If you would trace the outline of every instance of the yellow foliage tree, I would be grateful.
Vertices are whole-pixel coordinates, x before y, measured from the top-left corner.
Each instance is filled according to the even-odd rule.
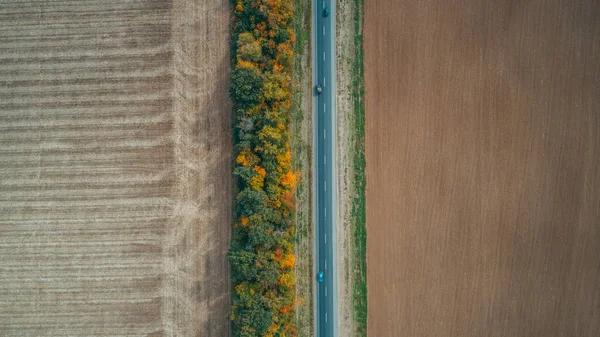
[[[252,177],[248,183],[253,189],[257,190],[261,190],[264,185],[264,181],[266,174],[266,170],[258,165],[254,165],[254,170],[257,174]]]
[[[238,58],[237,61],[237,67],[244,68],[251,70],[252,70],[256,68],[256,64],[252,62],[243,60],[244,59]]]
[[[281,131],[276,128],[266,125],[260,130],[259,135],[259,139],[264,140],[271,140],[269,139],[276,140],[281,140],[281,135],[282,137]]]
[[[279,281],[280,285],[281,285],[287,288],[291,288],[293,287],[295,283],[295,279],[292,273],[288,272],[286,272],[281,276]]]
[[[291,162],[291,152],[289,149],[283,154],[277,155],[276,158],[278,166],[282,168],[284,170],[289,170],[289,169]]]
[[[248,148],[246,148],[241,151],[240,152],[237,157],[236,160],[237,163],[242,165],[248,167],[252,165],[258,161],[258,157]]]
[[[280,262],[281,268],[293,268],[295,264],[295,256],[292,254],[286,254]]]

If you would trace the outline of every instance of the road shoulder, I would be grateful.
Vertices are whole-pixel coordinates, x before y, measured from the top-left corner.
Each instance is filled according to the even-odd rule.
[[[336,39],[337,63],[337,158],[338,202],[339,208],[337,225],[338,241],[338,253],[337,258],[339,286],[338,290],[339,322],[339,337],[366,336],[366,263],[365,248],[366,244],[365,223],[364,128],[364,115],[362,49],[362,23],[363,17],[362,0],[337,0]]]

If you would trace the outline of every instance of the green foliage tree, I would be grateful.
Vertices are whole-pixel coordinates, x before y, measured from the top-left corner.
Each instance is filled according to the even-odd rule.
[[[230,80],[231,78],[230,96],[237,106],[243,109],[246,109],[259,103],[262,95],[263,81],[261,75],[255,70],[244,68],[235,68],[231,73]]]
[[[237,210],[240,215],[248,217],[252,214],[261,212],[265,206],[268,199],[264,192],[257,191],[251,188],[246,188],[238,194],[237,201]]]
[[[249,181],[252,177],[256,175],[256,173],[251,167],[241,166],[236,166],[234,169],[234,175],[240,177],[244,182],[245,183]]]
[[[251,218],[255,216],[260,219],[258,220],[251,219],[251,225],[248,231],[249,245],[253,247],[263,247],[266,249],[271,249],[275,242],[272,234],[273,230],[273,226],[269,223],[263,220],[263,216],[256,214],[251,216]]]
[[[289,40],[290,40],[291,35],[289,29],[279,28],[278,27],[277,32],[274,38],[274,41],[278,44],[285,42]]]
[[[280,269],[277,262],[272,259],[270,251],[261,250],[257,252],[256,263],[260,266],[258,270],[257,277],[257,281],[260,282],[263,288],[272,287],[277,286],[279,279],[280,273]]]
[[[236,320],[234,320],[234,330],[237,336],[246,337],[264,337],[272,321],[272,313],[271,311],[259,306],[254,306],[252,307],[247,307],[239,308],[235,314]]]
[[[254,252],[245,250],[230,250],[228,258],[232,269],[232,275],[233,279],[237,282],[251,281],[257,278],[258,271],[255,265],[256,261],[256,255]]]

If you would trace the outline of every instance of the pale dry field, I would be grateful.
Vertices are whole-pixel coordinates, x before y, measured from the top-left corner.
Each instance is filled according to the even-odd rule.
[[[600,3],[592,0],[576,1],[511,1],[463,0],[435,1],[381,0],[365,2],[366,125],[369,336],[378,337],[459,337],[600,336]]]
[[[229,58],[229,5],[227,0],[117,1],[32,1],[0,1],[0,336],[229,336],[229,269],[226,257],[231,219],[231,157],[230,106],[227,99]]]

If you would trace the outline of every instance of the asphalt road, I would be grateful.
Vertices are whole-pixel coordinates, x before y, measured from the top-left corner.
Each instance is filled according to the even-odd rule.
[[[336,267],[334,263],[336,256],[335,214],[337,214],[336,200],[335,163],[335,72],[335,1],[331,7],[330,0],[313,0],[313,43],[314,47],[313,64],[313,75],[315,87],[320,84],[324,90],[319,95],[315,89],[314,107],[313,111],[315,124],[314,129],[315,155],[315,184],[316,240],[316,274],[320,271],[324,273],[323,281],[319,283],[316,275],[316,306],[315,324],[317,337],[331,337],[337,335],[337,284],[335,283]],[[329,8],[329,15],[324,18],[323,13],[325,7]]]

